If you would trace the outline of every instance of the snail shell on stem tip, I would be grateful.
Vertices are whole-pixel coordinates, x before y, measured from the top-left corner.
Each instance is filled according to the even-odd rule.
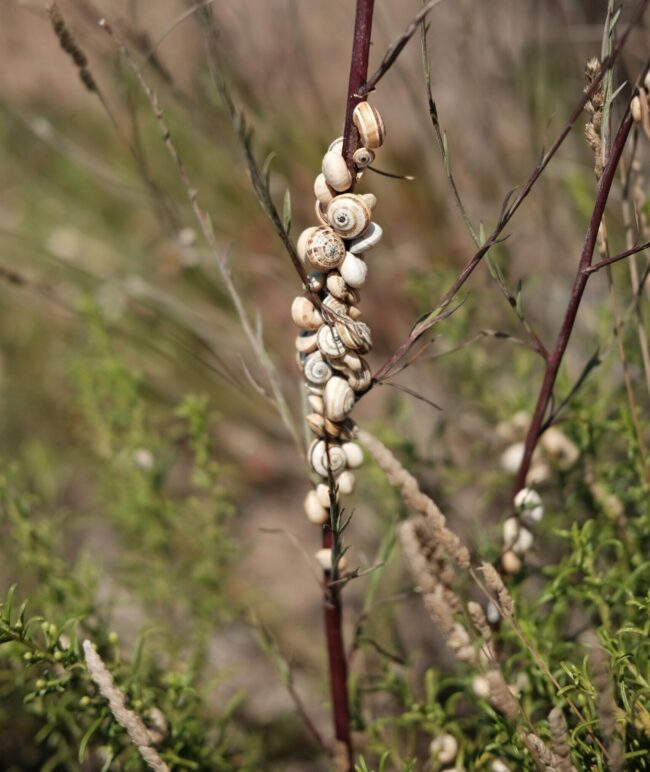
[[[383,144],[386,132],[383,120],[378,110],[365,101],[358,104],[354,109],[353,118],[354,123],[358,130],[363,146],[370,149],[375,149],[379,147]]]

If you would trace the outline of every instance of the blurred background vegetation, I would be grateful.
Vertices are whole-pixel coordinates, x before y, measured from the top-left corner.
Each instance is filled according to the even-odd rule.
[[[16,584],[7,646],[0,649],[0,767],[7,770],[140,769],[142,764],[80,668],[76,637],[92,637],[142,716],[157,705],[168,721],[163,747],[172,768],[314,770],[328,768],[301,724],[286,686],[291,680],[323,734],[330,734],[325,650],[320,632],[321,593],[310,559],[319,537],[301,513],[308,484],[304,461],[272,405],[251,381],[267,386],[194,219],[143,93],[97,20],[105,16],[122,37],[156,90],[185,165],[208,213],[250,317],[259,322],[297,422],[301,411],[289,308],[300,282],[252,192],[240,146],[210,77],[198,14],[180,0],[61,0],[60,9],[86,55],[106,104],[87,91],[57,42],[41,3],[4,0],[0,28],[0,422],[0,595]],[[474,225],[494,226],[507,190],[522,183],[564,124],[584,88],[584,61],[600,51],[606,3],[572,0],[446,1],[430,14],[432,86],[456,178]],[[443,407],[441,411],[388,387],[376,388],[354,411],[359,423],[379,434],[441,504],[451,524],[485,560],[498,558],[501,522],[510,512],[511,471],[499,459],[523,431],[513,416],[532,409],[542,373],[542,361],[526,346],[516,317],[485,264],[470,279],[461,309],[437,327],[430,351],[397,380]],[[350,1],[228,0],[213,4],[227,80],[254,129],[259,162],[272,152],[272,189],[279,207],[290,189],[294,235],[313,222],[311,185],[325,149],[342,125],[353,17]],[[405,512],[371,464],[359,473],[348,537],[350,563],[366,570],[382,557],[385,568],[351,583],[345,592],[348,639],[361,611],[372,607],[353,670],[353,699],[369,765],[390,748],[394,769],[417,757],[425,770],[429,737],[449,723],[463,675],[448,675],[449,658],[404,571],[394,541],[395,523]],[[561,400],[598,351],[597,365],[564,414],[563,430],[579,448],[580,458],[570,470],[552,469],[542,488],[549,515],[518,590],[534,621],[550,581],[578,581],[578,543],[599,552],[594,536],[570,529],[591,522],[598,538],[608,538],[621,511],[637,524],[629,529],[632,556],[647,549],[648,500],[612,325],[607,279],[599,275],[590,282],[558,386]],[[366,173],[361,187],[376,194],[384,239],[372,256],[361,307],[374,335],[373,364],[382,365],[420,315],[431,309],[472,253],[473,245],[449,191],[429,121],[417,36],[374,95],[389,132],[380,167],[416,178],[409,182]],[[552,342],[568,298],[595,192],[593,157],[578,125],[515,219],[493,258],[539,336]],[[377,2],[371,68],[417,9],[418,3]],[[621,57],[615,81],[633,81],[648,52],[648,14]],[[626,351],[647,438],[647,403],[633,314],[626,314]],[[600,598],[631,581],[628,598],[645,596],[644,565],[614,562]],[[625,248],[617,186],[607,214],[613,253]],[[548,645],[561,647],[572,608],[563,595]],[[632,303],[628,267],[622,262],[612,270],[622,310]],[[482,768],[481,754],[496,737],[487,731],[464,760],[468,769]],[[29,597],[25,616],[32,648],[16,640],[16,613]],[[596,479],[605,491],[599,503],[587,483]],[[647,141],[639,156],[648,173]]]

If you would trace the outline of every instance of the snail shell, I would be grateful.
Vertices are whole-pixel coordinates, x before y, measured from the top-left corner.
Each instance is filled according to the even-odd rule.
[[[316,178],[314,184],[314,193],[318,201],[325,206],[332,200],[335,195],[335,191],[328,185],[324,175],[321,173]]]
[[[336,358],[344,356],[346,352],[346,348],[336,328],[323,324],[319,329],[317,336],[317,342],[319,350],[325,357]]]
[[[503,544],[510,549],[517,539],[520,528],[518,519],[515,517],[510,517],[503,522]]]
[[[296,250],[300,260],[304,263],[306,259],[306,253],[307,243],[312,234],[319,228],[316,226],[312,226],[302,231],[297,241],[296,246]]]
[[[333,563],[332,550],[328,548],[323,548],[315,554],[316,559],[324,571],[332,571],[333,567]],[[345,570],[347,566],[347,560],[345,555],[341,555],[338,560],[337,565],[337,570],[341,572]]]
[[[522,555],[529,551],[532,547],[534,542],[534,536],[531,531],[524,527],[522,527],[519,532],[516,542],[512,546],[512,551],[517,554]]]
[[[319,498],[314,490],[310,490],[304,501],[304,509],[309,521],[315,524],[322,525],[329,521],[329,508],[325,508],[321,503]]]
[[[355,478],[353,473],[347,470],[346,470],[338,477],[337,482],[338,487],[340,494],[345,495],[349,495],[353,492],[355,484]]]
[[[636,123],[640,123],[642,119],[641,101],[638,95],[633,97],[630,107],[633,119]]]
[[[383,120],[378,110],[367,102],[361,102],[354,108],[353,119],[354,123],[358,130],[363,146],[370,149],[375,149],[379,147],[383,144],[386,132]]]
[[[341,430],[341,438],[346,441],[349,441],[358,438],[359,430],[356,424],[352,419],[348,417],[343,421],[339,423]]]
[[[339,152],[333,151],[328,151],[323,158],[322,163],[322,172],[326,181],[335,191],[342,192],[348,190],[352,183],[352,176],[345,160]]]
[[[352,253],[347,252],[339,266],[339,273],[347,284],[354,288],[360,287],[365,283],[368,269],[366,264],[363,260]]]
[[[324,360],[320,352],[314,352],[308,356],[304,363],[304,376],[308,382],[318,385],[324,385],[332,376],[332,369]]]
[[[370,210],[373,211],[377,203],[377,199],[375,195],[371,193],[361,194],[361,197],[364,201]]]
[[[350,369],[346,374],[348,383],[355,392],[364,391],[371,385],[372,379],[372,374],[367,364],[363,361],[363,367],[359,370],[354,370]]]
[[[308,289],[314,292],[318,292],[324,287],[325,283],[325,274],[320,272],[311,272],[308,276]]]
[[[314,266],[324,271],[328,271],[339,266],[346,256],[344,242],[328,227],[322,226],[316,228],[311,234],[306,243],[306,257]]]
[[[371,149],[364,147],[360,147],[353,153],[352,160],[358,168],[364,168],[372,164],[375,159],[375,153]]]
[[[322,438],[325,434],[325,417],[321,414],[313,413],[306,416],[305,420],[310,430],[317,436]]]
[[[319,501],[321,505],[329,511],[330,507],[330,493],[329,486],[323,483],[319,483],[316,487],[315,491]]]
[[[309,394],[307,398],[307,402],[311,410],[323,416],[324,412],[324,405],[323,401],[322,396]]]
[[[336,316],[345,315],[347,312],[347,305],[336,298],[332,295],[327,295],[322,302],[323,307],[327,308],[330,311]]]
[[[328,148],[328,152],[333,152],[337,153],[342,154],[343,151],[344,137],[340,136],[331,143]]]
[[[352,305],[348,307],[348,314],[351,319],[355,321],[359,320],[363,314],[358,307]]]
[[[295,343],[296,352],[303,354],[310,353],[317,350],[317,336],[315,332],[308,330],[302,330],[296,338]]]
[[[368,353],[372,347],[372,343],[370,329],[367,324],[360,322],[353,322],[350,320],[343,323],[336,323],[336,329],[340,338],[345,347],[360,353]]]
[[[353,254],[358,255],[370,249],[380,241],[383,235],[383,229],[376,223],[372,222],[364,232],[357,238],[353,240],[349,246],[349,251]]]
[[[324,387],[323,398],[325,409],[325,415],[333,421],[341,421],[346,418],[353,408],[355,400],[355,396],[354,392],[345,379],[338,376],[333,376]]]
[[[326,215],[326,206],[316,199],[314,208],[316,219],[324,226],[329,227],[329,222]]]
[[[334,476],[345,470],[346,462],[346,457],[341,447],[337,445],[329,444],[329,453],[327,443],[323,440],[315,440],[310,447],[308,455],[309,462],[313,470],[322,477],[327,478],[329,468]]]
[[[346,303],[358,303],[360,299],[360,294],[356,289],[349,287],[345,281],[338,272],[334,271],[327,275],[326,284],[329,293],[339,300]]]
[[[516,574],[521,569],[522,563],[520,558],[511,550],[507,550],[502,556],[501,561],[503,569],[507,574]]]
[[[291,315],[294,323],[300,327],[307,329],[317,329],[322,325],[323,321],[320,313],[309,299],[303,295],[294,298],[291,308]]]
[[[363,198],[355,194],[349,193],[335,197],[327,207],[327,219],[332,228],[342,237],[346,239],[353,239],[366,230],[371,220],[371,212]]]
[[[367,367],[365,360],[353,352],[349,352],[343,357],[342,361],[343,365],[347,367],[350,371],[360,371]]]
[[[357,443],[351,442],[346,442],[341,446],[345,454],[347,462],[347,467],[350,469],[354,469],[362,466],[364,458],[362,449]]]

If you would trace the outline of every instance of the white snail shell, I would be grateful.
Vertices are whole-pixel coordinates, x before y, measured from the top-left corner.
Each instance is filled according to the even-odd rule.
[[[321,204],[321,202],[316,199],[314,207],[316,218],[323,226],[329,227],[329,222],[326,215],[326,205]]]
[[[361,196],[352,193],[348,193],[335,197],[327,207],[327,220],[336,233],[346,239],[353,239],[366,230],[371,220],[371,212],[366,203]]]
[[[439,763],[444,764],[448,763],[454,760],[458,752],[458,742],[454,736],[448,733],[440,735],[433,740],[430,745],[430,753]]]
[[[519,532],[516,542],[512,546],[512,551],[520,555],[524,554],[532,548],[534,541],[534,535],[526,527],[522,527]]]
[[[304,363],[304,375],[307,381],[314,384],[323,385],[332,377],[332,370],[328,363],[324,361],[322,355],[319,351],[313,353],[308,356]]]
[[[339,266],[339,273],[347,284],[354,288],[360,287],[365,283],[368,269],[366,264],[363,260],[352,253],[347,252]]]
[[[329,271],[339,266],[342,262],[346,255],[344,242],[328,227],[322,226],[316,228],[309,237],[306,244],[306,256],[312,265],[324,271]]]
[[[333,561],[332,550],[328,548],[323,548],[315,554],[316,559],[324,571],[331,571],[333,568]],[[341,555],[338,560],[337,565],[337,569],[340,571],[344,571],[347,566],[346,555]]]
[[[309,394],[307,398],[307,402],[311,410],[323,416],[324,412],[324,405],[323,401],[322,396]]]
[[[322,163],[322,172],[326,181],[335,191],[342,192],[348,190],[352,183],[352,175],[343,156],[339,152],[333,151],[328,151],[323,158]]]
[[[336,328],[323,324],[319,329],[317,335],[317,343],[320,351],[325,357],[338,358],[344,356],[346,352],[346,348]]]
[[[541,497],[533,488],[522,488],[516,495],[514,499],[514,504],[522,519],[530,524],[539,522],[543,519],[544,509]]]
[[[325,176],[321,173],[316,178],[314,184],[314,193],[318,201],[325,206],[333,199],[335,192],[327,183]]]
[[[308,276],[308,289],[314,292],[319,292],[325,285],[325,280],[326,274],[319,272],[311,272]]]
[[[366,361],[359,356],[359,355],[354,352],[349,352],[343,357],[342,361],[343,365],[347,367],[350,371],[360,371],[367,367]]]
[[[328,446],[324,440],[315,440],[310,447],[308,455],[309,462],[313,470],[322,477],[328,478],[328,469],[331,469],[332,475],[336,476],[345,469],[346,463],[345,455],[340,446],[329,443],[329,454],[327,451]]]
[[[520,527],[518,519],[516,517],[512,517],[505,520],[503,524],[503,542],[506,547],[510,549],[517,539],[519,533]]]
[[[371,385],[372,379],[372,374],[367,364],[363,361],[363,367],[357,371],[350,369],[347,375],[347,380],[349,385],[355,392],[364,391]]]
[[[337,480],[338,489],[341,495],[350,495],[354,491],[355,483],[355,479],[354,474],[350,471],[346,470],[340,474]]]
[[[326,281],[327,288],[330,294],[339,300],[345,301],[348,296],[348,286],[339,273],[335,271],[328,274]]]
[[[632,100],[630,106],[631,112],[633,119],[636,123],[640,123],[642,119],[642,115],[641,104],[639,96],[635,95]]]
[[[357,443],[351,442],[346,442],[341,446],[345,454],[348,468],[350,469],[354,469],[362,466],[364,458],[362,449]]]
[[[321,505],[329,511],[330,507],[330,493],[329,486],[324,483],[319,483],[316,487],[315,492]]]
[[[331,142],[328,148],[328,152],[333,152],[337,153],[342,154],[343,150],[344,138],[345,137],[341,136]]]
[[[336,329],[342,342],[347,349],[361,353],[366,353],[370,351],[372,347],[372,343],[370,329],[367,324],[360,322],[354,322],[350,320],[344,323],[336,322]]]
[[[364,168],[372,164],[375,159],[375,153],[371,149],[364,147],[359,147],[354,153],[352,159],[355,164],[358,168]]]
[[[306,389],[307,395],[310,395],[322,397],[323,393],[324,387],[313,384],[306,383],[305,385]]]
[[[384,123],[378,110],[367,102],[361,102],[354,108],[353,119],[354,123],[358,130],[363,146],[370,149],[376,149],[382,145],[386,134]]]
[[[351,304],[348,308],[348,314],[351,319],[355,321],[359,320],[361,318],[362,314],[361,310],[357,307]]]
[[[312,226],[302,231],[300,235],[296,244],[296,250],[300,260],[304,263],[306,259],[306,251],[307,243],[312,234],[317,230],[318,226]]]
[[[296,352],[305,354],[310,353],[317,350],[317,337],[316,333],[310,330],[302,330],[296,338],[295,343]]]
[[[338,376],[333,376],[327,383],[324,389],[323,398],[325,409],[325,415],[333,421],[343,421],[351,411],[354,405],[355,400],[355,396],[354,392],[345,379]]]
[[[315,524],[322,525],[329,521],[329,508],[325,508],[321,503],[315,491],[311,489],[304,500],[304,509],[309,521]]]
[[[322,325],[323,321],[320,313],[309,299],[303,295],[295,298],[291,307],[291,315],[294,323],[300,327],[307,329],[317,329]]]
[[[327,295],[322,302],[323,307],[327,309],[332,312],[335,316],[341,316],[347,314],[347,305],[332,295]]]
[[[350,243],[348,251],[356,255],[360,254],[370,249],[380,241],[383,235],[383,230],[377,223],[371,222],[366,230],[357,238]]]
[[[522,563],[521,559],[511,550],[507,550],[501,557],[501,561],[504,571],[509,574],[515,574],[521,569]]]
[[[375,195],[371,193],[361,194],[361,197],[364,201],[369,209],[373,211],[377,203],[377,199]]]

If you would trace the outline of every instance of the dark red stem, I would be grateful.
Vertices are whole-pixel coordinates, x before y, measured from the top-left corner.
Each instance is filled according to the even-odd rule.
[[[525,486],[534,451],[540,437],[544,430],[543,425],[552,396],[555,383],[574,325],[587,282],[591,273],[588,269],[591,265],[600,225],[619,161],[633,122],[632,116],[628,111],[619,128],[613,143],[609,160],[603,172],[598,189],[595,203],[586,234],[578,268],[564,320],[553,348],[548,357],[545,374],[526,439],[523,457],[515,480],[515,493]]]
[[[340,587],[332,581],[332,573],[326,571],[324,575],[324,617],[329,665],[333,718],[336,740],[345,750],[345,766],[338,767],[346,772],[354,772],[354,754],[351,736],[347,665],[342,628],[342,608]],[[374,0],[357,0],[355,24],[345,119],[343,154],[354,177],[354,165],[351,158],[359,143],[359,136],[353,121],[353,112],[356,105],[365,98],[357,95],[367,78]],[[322,544],[324,548],[332,549],[334,535],[330,525],[323,528]]]

